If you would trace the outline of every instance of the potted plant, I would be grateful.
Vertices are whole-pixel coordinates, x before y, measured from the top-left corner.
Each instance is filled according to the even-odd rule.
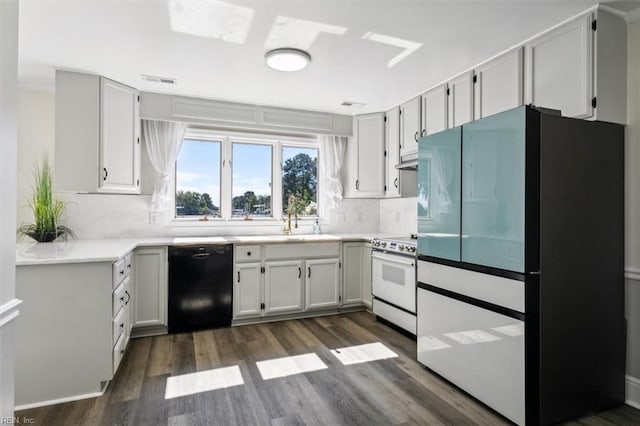
[[[19,237],[29,236],[39,242],[50,242],[60,237],[67,238],[68,236],[75,237],[74,232],[67,227],[59,224],[61,216],[65,207],[65,203],[60,200],[54,200],[53,195],[52,172],[46,155],[42,161],[41,165],[37,165],[34,171],[34,192],[31,200],[29,204],[34,216],[34,223],[21,225],[17,230]]]

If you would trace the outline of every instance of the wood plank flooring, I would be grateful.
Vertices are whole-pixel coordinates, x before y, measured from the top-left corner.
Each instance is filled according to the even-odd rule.
[[[415,359],[416,342],[379,322],[368,312],[346,314],[136,339],[132,340],[116,377],[102,397],[17,412],[15,416],[33,419],[35,425],[275,425],[493,425],[510,424],[505,419],[421,366]],[[165,400],[165,389],[169,377],[233,366],[239,367],[245,384]],[[328,368],[264,381],[255,362],[310,353],[316,354]],[[396,353],[399,357],[344,366],[329,350],[374,342],[380,342]],[[626,405],[609,411],[574,421],[571,425],[640,425],[640,411]]]

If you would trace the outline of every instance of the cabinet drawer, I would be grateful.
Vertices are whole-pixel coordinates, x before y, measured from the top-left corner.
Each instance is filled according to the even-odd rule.
[[[339,248],[340,243],[336,242],[332,243],[297,243],[275,244],[265,246],[265,259],[305,258],[330,257],[334,257],[339,256],[340,251]]]
[[[130,253],[125,256],[124,261],[124,276],[128,276],[131,272],[133,265],[133,255],[134,254]]]
[[[118,313],[125,304],[126,301],[125,286],[126,283],[122,283],[113,291],[113,300],[112,307],[113,309],[112,314],[114,319]]]
[[[126,315],[126,309],[120,309],[117,314],[114,318],[112,324],[113,339],[114,345],[118,340],[124,333],[125,329]]]
[[[113,375],[115,375],[124,354],[126,346],[126,341],[125,336],[123,333],[119,338],[114,347],[113,352]]]
[[[123,258],[114,263],[113,268],[113,288],[115,289],[122,281],[124,277],[125,273],[125,258]]]
[[[258,245],[244,245],[240,246],[235,246],[235,262],[259,261],[261,258],[261,247]]]

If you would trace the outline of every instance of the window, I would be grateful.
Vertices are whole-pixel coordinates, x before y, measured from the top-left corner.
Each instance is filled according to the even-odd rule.
[[[271,202],[272,198],[272,190],[271,186],[272,176],[272,145],[260,144],[233,142],[232,163],[233,174],[232,179],[232,216],[259,216],[268,217],[272,216]]]
[[[221,176],[220,162],[221,152],[221,141],[208,141],[185,139],[176,163],[176,194],[175,199],[176,217],[205,216],[220,217],[221,195],[220,186]]]
[[[314,148],[282,146],[282,197],[283,214],[288,214],[289,207],[295,208],[295,213],[302,216],[317,216],[318,212],[317,194],[318,184],[318,149]]]
[[[292,137],[276,139],[272,136],[241,135],[236,133],[226,135],[206,130],[193,129],[188,132],[177,160],[175,174],[175,215],[176,219],[215,218],[222,220],[279,220],[291,213],[303,217],[317,217],[319,200],[318,193],[319,187],[318,176],[319,150],[316,138]]]

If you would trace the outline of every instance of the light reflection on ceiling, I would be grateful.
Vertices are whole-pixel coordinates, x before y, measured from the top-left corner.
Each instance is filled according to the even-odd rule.
[[[284,16],[277,16],[265,43],[266,49],[271,49],[285,47],[296,48],[306,50],[311,46],[321,33],[336,35],[344,35],[348,28]]]
[[[175,0],[168,3],[170,22],[172,31],[207,38],[219,39],[229,43],[244,44],[250,29],[255,11],[247,7],[222,1],[212,1],[202,2]]]
[[[385,44],[403,49],[403,51],[391,59],[387,64],[387,68],[391,68],[409,56],[421,47],[422,43],[415,42],[377,33],[368,32],[363,35],[363,39]]]

